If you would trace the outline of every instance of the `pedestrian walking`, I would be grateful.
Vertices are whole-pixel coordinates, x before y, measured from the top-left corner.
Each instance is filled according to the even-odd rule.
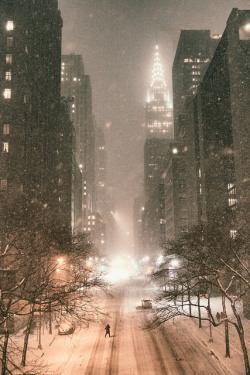
[[[108,323],[105,328],[106,331],[105,336],[105,338],[107,334],[108,334],[110,338],[110,326]]]

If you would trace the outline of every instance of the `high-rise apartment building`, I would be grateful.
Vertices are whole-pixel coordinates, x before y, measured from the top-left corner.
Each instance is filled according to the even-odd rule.
[[[233,210],[237,207],[236,211],[241,218],[242,223],[247,217],[246,209],[250,203],[249,183],[250,179],[250,129],[250,50],[250,11],[233,9],[227,23],[226,28],[199,88],[195,99],[189,108],[188,125],[193,131],[196,141],[193,148],[196,164],[196,180],[200,195],[201,213],[203,220],[211,220],[215,211],[222,211],[231,207]]]
[[[188,97],[192,97],[195,93],[205,73],[212,56],[220,38],[219,34],[210,36],[210,30],[182,30],[180,35],[172,69],[173,95],[174,130],[176,140],[182,137],[184,122],[185,124],[185,103]]]
[[[60,96],[61,64],[61,37],[62,21],[57,1],[35,0],[22,0],[18,1],[8,0],[0,0],[0,135],[1,143],[0,166],[0,200],[6,202],[13,200],[22,194],[36,199],[52,208],[57,213],[61,213],[58,217],[58,222],[65,221],[65,225],[69,224],[62,213],[66,197],[61,195],[62,192],[66,193],[66,189],[62,189],[66,179],[62,174],[62,168],[57,167],[62,164],[61,143],[62,128],[67,124],[62,124],[62,108]],[[70,139],[69,132],[66,139]]]
[[[82,174],[82,226],[81,230],[88,231],[88,216],[94,214],[96,210],[96,199],[95,162],[95,120],[92,111],[92,90],[89,76],[85,74],[82,56],[73,54],[62,56],[61,71],[61,94],[68,100],[70,108],[70,115],[74,128],[75,133],[74,142],[74,151],[76,162]]]
[[[107,209],[108,211],[107,202],[107,196],[106,173],[106,149],[104,133],[101,128],[97,126],[95,130],[96,130],[95,136],[96,156],[96,200],[97,210],[101,215],[104,219],[107,215]]]

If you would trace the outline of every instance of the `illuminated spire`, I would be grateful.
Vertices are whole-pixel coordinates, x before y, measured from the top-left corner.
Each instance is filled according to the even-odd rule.
[[[164,77],[164,72],[162,64],[160,60],[159,52],[159,48],[157,44],[155,48],[155,52],[154,63],[152,73],[151,87],[155,87],[164,88],[166,87],[166,83]]]

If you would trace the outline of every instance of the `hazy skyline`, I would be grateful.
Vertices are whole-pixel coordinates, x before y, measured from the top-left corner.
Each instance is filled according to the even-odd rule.
[[[249,0],[210,0],[86,0],[59,0],[59,5],[64,23],[63,30],[63,54],[73,53],[82,55],[86,74],[90,75],[93,94],[93,112],[100,127],[106,128],[105,133],[107,149],[108,184],[114,188],[114,195],[116,199],[116,207],[122,222],[124,234],[132,231],[132,205],[134,197],[143,187],[143,154],[144,134],[143,130],[144,116],[144,106],[147,88],[150,82],[154,50],[156,39],[160,47],[160,53],[166,76],[166,80],[172,97],[171,69],[176,48],[181,29],[210,29],[212,34],[221,34],[225,28],[227,19],[233,8],[250,9]]]

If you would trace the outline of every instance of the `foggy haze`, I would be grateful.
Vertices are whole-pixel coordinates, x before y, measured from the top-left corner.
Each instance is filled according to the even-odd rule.
[[[249,8],[249,0],[151,0],[59,0],[59,5],[64,23],[63,30],[63,54],[73,53],[82,55],[85,67],[85,74],[90,75],[93,94],[93,112],[99,125],[105,130],[107,157],[107,180],[108,186],[113,186],[116,208],[122,224],[122,234],[130,239],[128,232],[132,233],[132,206],[134,197],[142,191],[143,181],[144,106],[147,88],[150,82],[154,47],[156,39],[160,47],[161,60],[163,64],[171,99],[171,72],[173,59],[181,29],[210,29],[212,34],[221,34],[226,26],[226,21],[233,8],[245,9]]]

